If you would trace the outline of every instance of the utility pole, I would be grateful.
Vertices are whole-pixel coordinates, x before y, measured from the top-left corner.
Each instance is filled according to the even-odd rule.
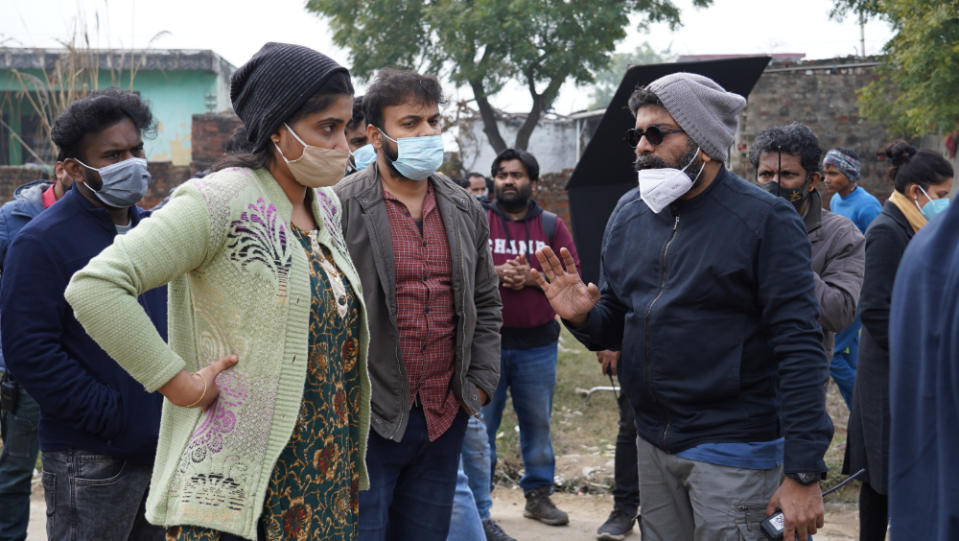
[[[860,8],[859,13],[860,38],[861,44],[861,56],[864,57],[866,56],[865,45],[864,28],[865,22],[864,9]]]

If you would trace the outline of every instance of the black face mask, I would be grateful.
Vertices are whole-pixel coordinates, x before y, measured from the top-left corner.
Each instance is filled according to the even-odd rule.
[[[802,213],[802,208],[809,193],[807,188],[811,177],[811,173],[807,173],[803,183],[799,188],[783,188],[778,181],[773,181],[760,186],[775,196],[784,198],[792,204],[798,213]],[[777,179],[781,176],[782,172],[781,164],[782,152],[781,147],[778,151]]]
[[[798,188],[782,188],[778,181],[770,182],[760,186],[773,195],[786,199],[796,208],[797,212],[801,212],[802,207],[808,196],[808,175],[802,186]]]

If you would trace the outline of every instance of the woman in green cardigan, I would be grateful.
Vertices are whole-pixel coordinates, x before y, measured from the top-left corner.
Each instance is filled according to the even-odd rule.
[[[148,521],[167,527],[168,540],[293,539],[354,539],[357,531],[358,490],[368,487],[365,463],[370,391],[366,362],[368,335],[360,283],[340,233],[340,203],[330,187],[343,177],[349,155],[344,129],[352,114],[353,91],[348,72],[326,56],[305,47],[270,42],[232,76],[232,103],[247,130],[252,152],[227,158],[211,175],[182,184],[168,204],[135,229],[122,236],[74,276],[65,294],[89,334],[125,369],[150,391],[159,391],[166,397],[146,514]],[[169,346],[160,338],[136,299],[139,293],[169,283]]]

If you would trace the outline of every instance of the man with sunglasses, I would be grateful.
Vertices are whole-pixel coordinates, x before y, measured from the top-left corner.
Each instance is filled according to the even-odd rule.
[[[851,220],[822,208],[821,196],[816,189],[822,177],[819,168],[822,151],[813,132],[802,124],[794,123],[789,125],[770,128],[757,135],[749,151],[750,160],[755,171],[758,184],[772,194],[784,198],[792,204],[802,218],[810,243],[816,295],[819,302],[819,322],[823,329],[823,344],[827,359],[831,358],[836,334],[854,321],[864,275],[865,253],[865,238]]]
[[[734,175],[724,167],[745,100],[700,74],[674,73],[635,90],[628,103],[636,118],[634,139],[639,186],[622,197],[608,220],[601,251],[601,286],[583,284],[569,251],[544,248],[536,253],[543,270],[533,274],[553,307],[574,334],[591,349],[623,352],[617,370],[621,385],[634,410],[637,432],[643,539],[762,539],[761,522],[778,508],[784,512],[784,539],[804,539],[823,525],[823,506],[818,481],[826,470],[823,457],[832,437],[832,425],[825,410],[824,387],[827,375],[808,240],[798,213],[787,202]]]

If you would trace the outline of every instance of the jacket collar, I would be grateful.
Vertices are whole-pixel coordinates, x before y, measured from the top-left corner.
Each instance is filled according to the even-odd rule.
[[[889,201],[886,201],[883,207],[882,214],[885,214],[904,230],[910,240],[915,234],[915,232],[905,216],[899,208],[893,203]]]
[[[29,218],[35,216],[44,209],[43,202],[43,192],[53,183],[43,180],[37,180],[21,185],[15,190],[11,214]]]
[[[822,221],[822,204],[821,197],[818,191],[814,190],[808,198],[807,211],[803,219],[807,234],[809,234],[821,227]]]
[[[529,221],[534,219],[542,214],[543,210],[534,200],[529,200],[528,210],[527,215],[518,220],[513,220],[506,215],[502,208],[498,205],[498,201],[495,200],[486,206],[497,215],[507,219],[505,220],[520,222]]]
[[[693,198],[688,200],[679,199],[672,203],[669,207],[674,215],[678,212],[690,210],[702,205],[704,201],[708,200],[711,193],[717,189],[720,185],[726,181],[726,177],[730,174],[723,164],[710,185],[704,191]]]
[[[381,179],[379,178],[378,165],[374,163],[366,170],[361,175],[357,180],[362,184],[356,199],[363,209],[367,211],[374,206],[383,202],[383,189]],[[468,211],[469,205],[465,198],[469,195],[462,189],[463,194],[455,193],[448,182],[444,181],[442,175],[434,174],[429,176],[426,182],[432,183],[438,206],[441,212],[451,204],[464,211]]]
[[[105,208],[96,206],[92,203],[82,194],[78,188],[73,188],[66,193],[60,200],[71,206],[87,213],[92,217],[106,230],[115,233],[116,227],[111,216]],[[130,223],[131,227],[135,227],[143,218],[147,217],[150,213],[134,205],[129,208]]]

